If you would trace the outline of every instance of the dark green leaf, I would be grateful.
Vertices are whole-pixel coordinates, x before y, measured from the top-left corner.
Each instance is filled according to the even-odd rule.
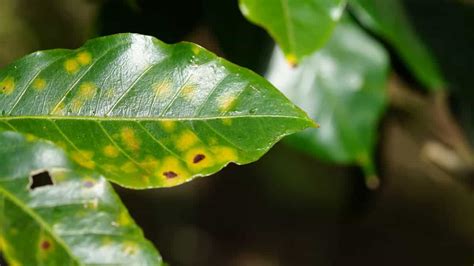
[[[7,128],[53,141],[65,149],[72,159],[85,168],[97,170],[108,178],[124,186],[137,188],[171,186],[185,182],[197,176],[208,175],[217,171],[230,162],[242,164],[257,160],[276,142],[284,136],[314,125],[304,112],[296,107],[267,81],[249,70],[238,67],[191,43],[165,44],[154,38],[135,34],[122,34],[94,39],[78,50],[55,50],[34,53],[12,64],[0,73],[0,122]]]
[[[375,173],[372,160],[378,122],[386,104],[385,88],[388,69],[387,55],[383,48],[368,36],[360,28],[347,21],[340,23],[328,45],[303,62],[301,66],[296,69],[287,68],[281,54],[275,53],[268,76],[271,81],[312,116],[318,119],[321,125],[319,129],[309,129],[289,138],[292,143],[302,149],[321,158],[338,163],[357,163],[365,169],[368,177],[373,177]]]
[[[141,230],[134,222],[107,181],[102,177],[96,174],[78,171],[65,156],[62,150],[49,143],[32,139],[13,132],[2,132],[0,136],[0,205],[0,248],[12,266],[19,265],[161,265],[161,258],[152,245],[144,238]],[[31,188],[33,175],[47,170],[54,184]]]
[[[432,55],[421,39],[417,35],[406,13],[402,4],[399,0],[386,0],[382,1],[374,0],[352,0],[351,5],[357,18],[359,19],[361,23],[386,39],[397,51],[413,73],[415,77],[429,89],[441,89],[444,85],[444,79],[440,71],[435,58]]]
[[[287,61],[292,65],[296,64],[305,56],[309,55],[322,46],[329,38],[337,22],[340,18],[345,6],[345,0],[239,0],[240,8],[243,14],[251,21],[265,28],[280,46],[285,54]]]

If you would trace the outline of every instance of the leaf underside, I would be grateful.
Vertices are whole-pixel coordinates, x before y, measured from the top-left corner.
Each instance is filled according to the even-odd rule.
[[[311,54],[316,50],[322,47],[329,38],[337,22],[343,13],[346,1],[344,0],[239,0],[240,8],[245,17],[252,22],[265,28],[276,41],[282,49],[285,54],[287,61],[291,64],[297,64],[303,57]]]
[[[0,136],[0,214],[0,249],[11,265],[158,265],[162,265],[161,258],[152,245],[144,238],[141,230],[134,222],[107,181],[100,175],[78,171],[66,157],[61,149],[43,141],[37,141],[13,132],[2,132]],[[32,174],[47,170],[54,184],[31,188]]]
[[[177,185],[196,177],[212,174],[231,162],[242,164],[257,160],[275,143],[284,136],[296,132],[314,124],[310,119],[267,81],[250,71],[232,64],[196,45],[189,43],[169,45],[151,37],[134,34],[119,34],[92,40],[77,50],[53,50],[34,53],[15,62],[0,72],[0,128],[17,131],[52,141],[64,149],[73,160],[84,168],[94,169],[120,185],[136,188],[163,187]]]
[[[388,70],[388,56],[384,49],[357,26],[346,19],[338,25],[331,40],[325,47],[311,56],[296,69],[288,68],[284,63],[281,55],[275,54],[267,77],[291,99],[302,107],[312,118],[317,118],[321,126],[318,130],[309,129],[290,137],[289,141],[297,147],[309,153],[332,162],[350,164],[359,164],[365,169],[368,176],[375,174],[372,160],[376,138],[378,122],[386,105],[386,82]]]

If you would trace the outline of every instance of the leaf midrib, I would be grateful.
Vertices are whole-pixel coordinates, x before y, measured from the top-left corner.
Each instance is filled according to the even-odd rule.
[[[85,265],[80,262],[76,256],[74,256],[72,251],[66,243],[59,237],[54,233],[52,229],[44,219],[33,211],[31,208],[19,200],[7,190],[0,186],[0,194],[2,194],[32,218],[45,230],[51,235],[51,237],[55,239],[58,244],[62,246],[71,259],[75,261],[79,265]]]
[[[198,121],[202,120],[205,121],[209,120],[228,119],[249,118],[247,119],[256,118],[274,118],[291,119],[302,120],[311,123],[311,119],[296,116],[278,115],[267,115],[264,114],[260,115],[247,115],[225,116],[219,116],[197,117],[105,117],[83,116],[30,116],[14,116],[0,117],[0,121],[4,121],[24,119],[33,119],[56,120],[73,120],[96,121],[158,121]]]

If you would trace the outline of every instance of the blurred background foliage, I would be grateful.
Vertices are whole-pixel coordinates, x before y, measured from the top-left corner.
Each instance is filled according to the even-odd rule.
[[[471,265],[474,261],[474,201],[471,145],[474,141],[474,93],[472,89],[474,2],[467,0],[378,0],[351,0],[346,8],[346,17],[335,29],[326,46],[304,59],[297,68],[290,69],[265,30],[248,22],[241,13],[237,0],[193,0],[171,1],[119,0],[0,0],[0,68],[28,53],[42,49],[79,47],[88,38],[120,32],[133,32],[151,35],[170,43],[186,40],[198,43],[217,54],[266,76],[322,125],[320,129],[309,131],[277,145],[260,161],[246,166],[229,166],[220,173],[175,188],[139,191],[116,188],[133,216],[170,265]],[[368,189],[363,178],[377,173],[381,181],[378,191]],[[283,75],[272,75],[278,63],[291,77],[280,82],[273,77],[284,79]],[[299,138],[307,141],[291,146]]]

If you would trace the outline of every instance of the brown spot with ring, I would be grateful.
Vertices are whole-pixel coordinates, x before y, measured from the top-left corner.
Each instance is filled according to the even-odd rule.
[[[207,157],[203,154],[197,154],[193,159],[193,163],[195,163],[195,164],[200,162],[206,158]]]
[[[163,175],[167,178],[174,178],[178,176],[178,174],[172,171],[166,171],[168,172],[163,172]]]
[[[41,249],[46,250],[47,250],[51,247],[51,243],[49,241],[45,240],[43,242],[42,240],[40,247],[41,245]]]

